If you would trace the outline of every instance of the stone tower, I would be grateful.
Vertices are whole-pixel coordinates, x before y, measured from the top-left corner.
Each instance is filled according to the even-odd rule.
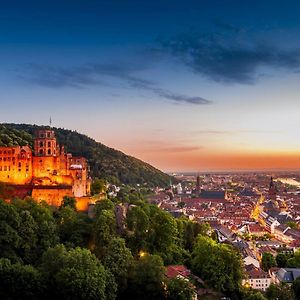
[[[57,154],[57,146],[56,141],[55,134],[53,130],[45,129],[41,130],[36,131],[35,135],[34,144],[34,150],[35,156],[56,156]]]

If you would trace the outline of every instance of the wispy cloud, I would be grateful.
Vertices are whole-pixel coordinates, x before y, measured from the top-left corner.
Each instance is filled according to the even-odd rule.
[[[152,93],[160,98],[172,101],[174,103],[185,103],[197,105],[211,104],[212,101],[199,96],[192,96],[176,93],[160,87],[154,82],[138,76],[135,74],[146,69],[145,65],[141,65],[118,62],[119,63],[102,64],[100,63],[88,64],[76,67],[68,67],[49,66],[37,64],[29,64],[26,69],[27,71],[18,76],[28,82],[52,88],[61,88],[65,87],[82,88],[94,85],[106,85],[111,84],[111,80],[107,80],[112,77],[126,84],[130,87],[136,89],[147,91]]]
[[[251,38],[250,34],[246,31],[225,23],[219,21],[214,24],[219,28],[217,32],[202,34],[204,33],[188,32],[176,35],[168,39],[164,39],[160,41],[162,51],[166,51],[173,56],[177,57],[185,64],[191,68],[195,73],[203,75],[214,81],[221,82],[252,84],[259,78],[261,69],[265,67],[277,69],[280,68],[295,72],[299,71],[300,67],[300,49],[285,50],[279,46],[269,44],[265,41],[261,42]]]

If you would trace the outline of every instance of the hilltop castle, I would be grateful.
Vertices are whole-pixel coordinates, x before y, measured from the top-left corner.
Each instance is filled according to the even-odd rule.
[[[0,147],[0,181],[1,181],[13,186],[17,194],[24,196],[29,195],[38,201],[44,200],[50,205],[59,206],[64,196],[72,196],[78,198],[84,197],[90,194],[90,180],[88,177],[88,165],[85,157],[73,157],[71,153],[66,153],[63,146],[61,148],[57,143],[54,130],[39,130],[35,133],[34,144],[34,151],[28,146]]]

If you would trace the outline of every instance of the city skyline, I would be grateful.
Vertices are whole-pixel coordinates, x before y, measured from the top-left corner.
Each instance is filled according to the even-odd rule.
[[[165,171],[247,170],[262,169],[296,169],[300,167],[299,113],[300,45],[300,4],[295,1],[260,1],[172,1],[155,1],[144,3],[129,1],[88,1],[42,1],[18,1],[2,4],[0,11],[0,54],[1,121],[9,123],[47,124],[51,115],[53,126],[76,130],[89,136],[102,143],[148,162]]]

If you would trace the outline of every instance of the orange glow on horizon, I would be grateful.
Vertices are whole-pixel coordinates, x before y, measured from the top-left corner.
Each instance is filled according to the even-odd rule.
[[[300,168],[300,153],[282,152],[276,152],[268,153],[263,151],[255,153],[251,152],[245,153],[233,153],[223,152],[221,148],[219,152],[215,151],[208,152],[198,151],[179,153],[166,153],[162,152],[150,153],[136,153],[137,157],[152,164],[158,168],[165,171],[195,171],[218,170],[252,170],[293,169]]]

